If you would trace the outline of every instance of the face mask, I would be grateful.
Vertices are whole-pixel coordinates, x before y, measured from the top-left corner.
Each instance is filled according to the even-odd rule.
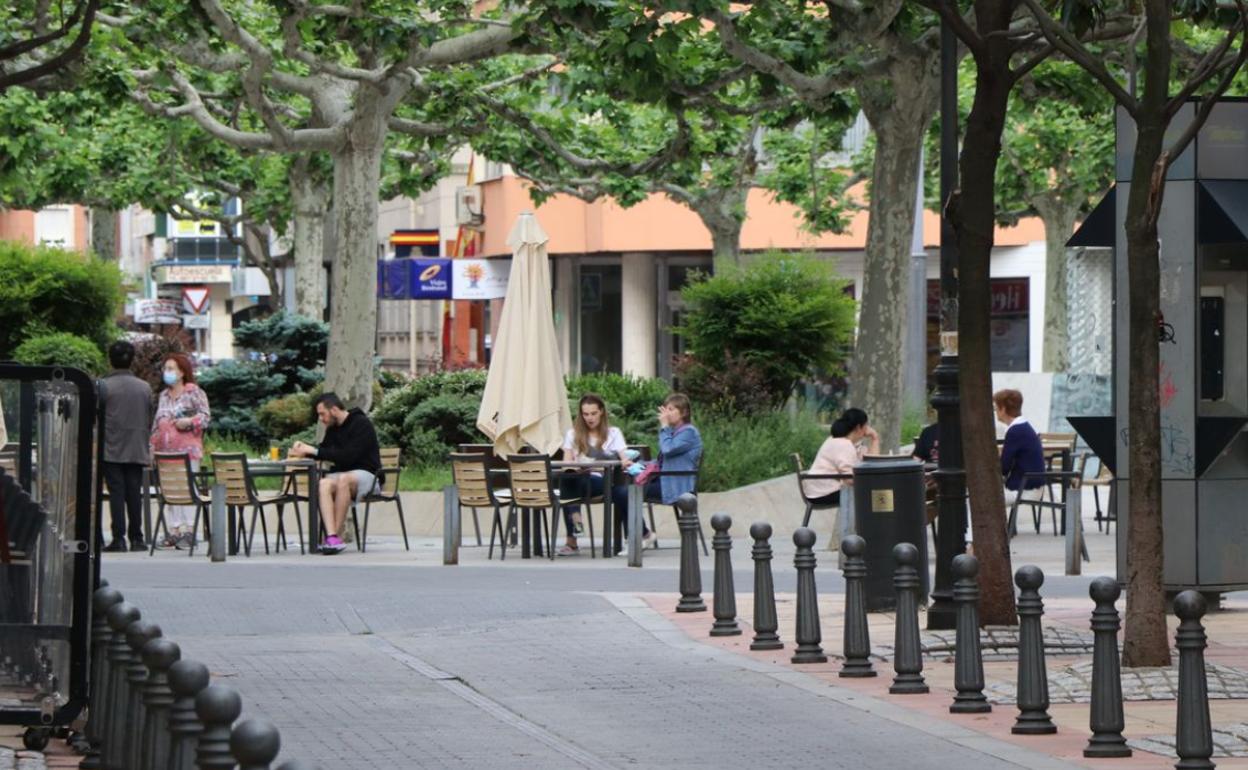
[[[172,386],[176,384],[178,380],[178,377],[176,373],[169,371],[164,371],[162,375],[163,382],[168,386]]]

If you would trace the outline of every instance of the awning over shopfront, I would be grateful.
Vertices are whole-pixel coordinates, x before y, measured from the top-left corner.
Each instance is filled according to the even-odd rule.
[[[1248,180],[1200,180],[1198,184],[1197,217],[1197,240],[1199,244],[1212,244],[1248,242]],[[1067,247],[1115,248],[1116,202],[1116,187],[1109,190],[1067,242]]]
[[[1116,196],[1116,186],[1110,188],[1080,225],[1074,234],[1066,243],[1067,247],[1104,248],[1115,248]]]
[[[1202,180],[1198,182],[1199,189],[1197,207],[1197,226],[1198,244],[1211,244],[1248,242],[1248,180]]]

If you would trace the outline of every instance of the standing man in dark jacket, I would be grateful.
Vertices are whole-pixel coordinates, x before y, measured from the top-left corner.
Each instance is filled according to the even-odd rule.
[[[151,386],[130,371],[135,351],[131,342],[120,340],[109,348],[109,358],[113,371],[100,381],[101,402],[105,417],[103,475],[109,491],[111,519],[112,541],[105,550],[112,552],[126,552],[127,523],[131,551],[145,551],[141,503],[143,470],[150,460],[149,440],[153,407]]]
[[[339,553],[346,547],[339,535],[353,501],[361,501],[380,484],[381,461],[379,444],[373,424],[360,408],[346,409],[341,399],[334,393],[325,393],[315,401],[316,418],[327,428],[322,442],[318,448],[299,441],[292,446],[290,454],[295,457],[309,457],[331,462],[335,469],[321,479],[318,491],[321,518],[325,529],[325,539],[320,552],[329,555]]]

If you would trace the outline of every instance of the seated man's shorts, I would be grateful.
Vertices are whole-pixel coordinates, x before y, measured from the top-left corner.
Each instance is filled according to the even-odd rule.
[[[378,485],[376,476],[368,471],[358,469],[344,472],[354,478],[357,483],[357,490],[355,496],[355,502],[362,502]],[[344,474],[339,472],[335,472],[322,476],[326,479],[335,480]]]

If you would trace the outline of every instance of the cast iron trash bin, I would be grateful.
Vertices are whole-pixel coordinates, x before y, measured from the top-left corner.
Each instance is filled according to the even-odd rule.
[[[894,564],[893,547],[902,542],[914,544],[919,551],[920,606],[926,606],[930,586],[926,529],[924,465],[915,459],[898,457],[868,457],[854,468],[853,490],[855,517],[855,533],[866,541],[865,559],[867,566],[865,595],[867,612],[889,611],[897,607],[893,582]]]

